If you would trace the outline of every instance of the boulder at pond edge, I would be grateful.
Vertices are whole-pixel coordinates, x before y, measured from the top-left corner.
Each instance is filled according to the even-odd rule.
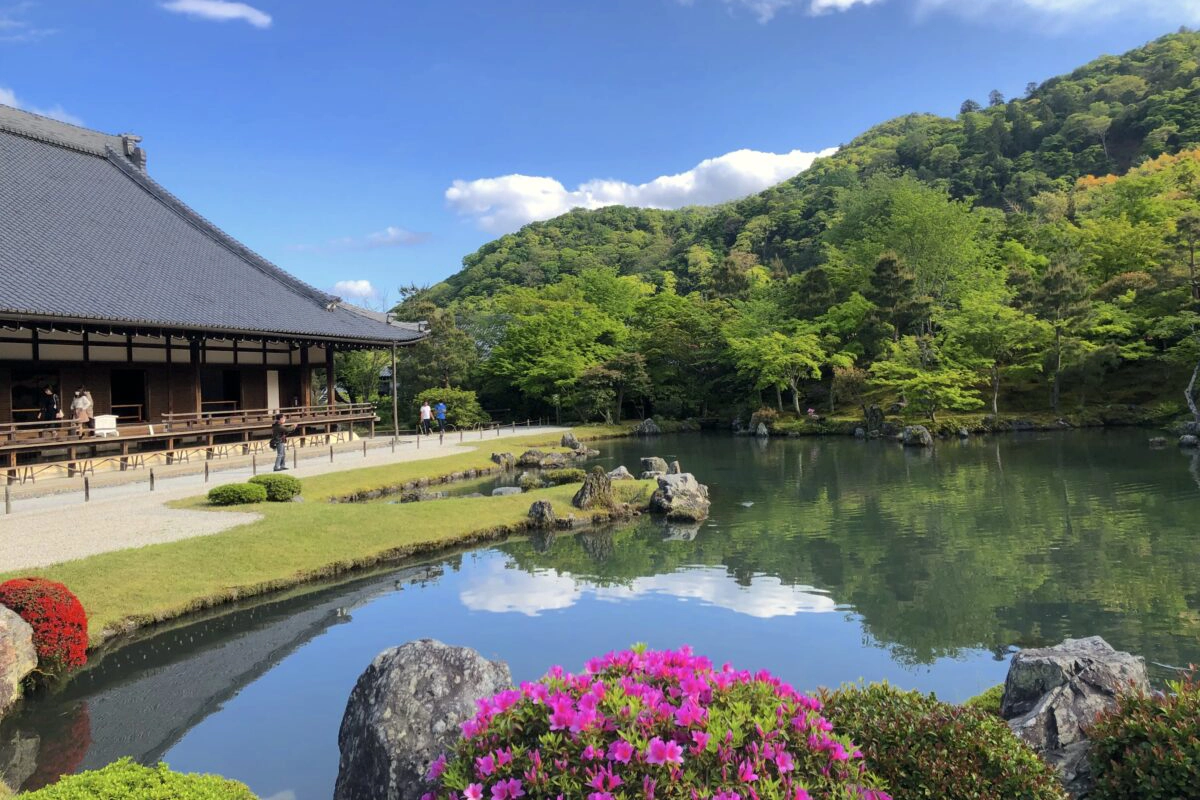
[[[340,758],[334,800],[418,800],[430,787],[426,778],[431,762],[454,745],[460,734],[459,725],[475,713],[475,701],[511,687],[511,675],[506,663],[489,661],[470,648],[454,647],[426,638],[389,649],[379,654],[358,680],[350,696],[338,735]]]
[[[653,436],[661,434],[661,430],[652,418],[646,418],[634,429],[634,433],[639,436]]]
[[[5,606],[0,606],[0,714],[4,713],[15,702],[22,696],[22,682],[37,666],[37,655],[33,642],[33,631],[31,626],[15,612]]]
[[[571,430],[566,433],[564,433],[560,441],[561,447],[572,450],[578,450],[583,446],[576,436]]]
[[[655,456],[656,457],[641,457],[640,462],[643,472],[650,472],[662,474],[666,474],[668,470],[668,464],[663,458]]]
[[[682,473],[657,477],[658,487],[650,499],[650,510],[655,513],[664,514],[669,521],[678,522],[698,522],[707,518],[709,510],[708,488],[698,482],[691,473]]]
[[[621,465],[607,474],[610,480],[633,480],[634,477],[625,466]]]
[[[927,428],[923,426],[918,425],[905,427],[901,436],[901,441],[904,446],[915,447],[932,447],[933,443],[933,437]]]

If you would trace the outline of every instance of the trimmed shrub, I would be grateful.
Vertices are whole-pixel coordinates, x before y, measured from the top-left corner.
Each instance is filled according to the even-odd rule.
[[[930,695],[902,691],[885,683],[846,687],[823,695],[826,713],[836,730],[854,739],[862,749],[869,769],[884,781],[897,798],[937,798],[941,800],[1064,800],[1055,771],[1014,735],[1004,721],[981,709],[947,704]]]
[[[980,694],[965,701],[964,705],[984,711],[998,717],[1000,716],[1000,709],[1005,687],[1004,684],[999,684],[986,690]]]
[[[543,473],[543,478],[546,483],[553,486],[583,482],[586,476],[586,472],[582,469],[578,468],[566,468],[562,469],[550,470]]]
[[[1102,716],[1088,733],[1092,743],[1091,758],[1096,784],[1093,796],[1097,800],[1136,798],[1140,800],[1172,800],[1195,797],[1200,783],[1200,685],[1192,673],[1177,682],[1169,682],[1167,694],[1128,693],[1118,696],[1116,709]]]
[[[439,400],[447,405],[447,423],[460,428],[490,421],[490,417],[482,408],[474,391],[458,388],[432,388],[421,392],[413,399],[413,409],[419,409],[423,402],[428,401],[435,410]]]
[[[542,478],[537,474],[529,472],[525,472],[520,475],[518,479],[518,484],[521,489],[526,492],[546,487],[546,485]]]
[[[850,740],[837,734],[820,713],[821,703],[764,672],[754,674],[714,665],[685,648],[678,651],[624,651],[589,661],[584,674],[573,675],[556,666],[542,679],[479,701],[479,713],[462,725],[462,737],[450,757],[442,756],[431,765],[430,777],[441,784],[428,798],[469,800],[556,797],[597,800],[625,797],[683,800],[699,797],[726,800],[755,796],[761,800],[887,800]]]
[[[38,670],[48,675],[57,676],[85,664],[87,659],[88,626],[86,613],[78,598],[62,584],[38,577],[11,579],[0,585],[0,603],[20,615],[33,628],[33,641],[38,657]]]
[[[242,484],[231,484],[215,487],[209,491],[207,497],[210,504],[220,506],[227,506],[265,502],[268,497],[268,491],[266,487],[257,483],[244,483]]]
[[[302,489],[301,480],[289,475],[267,474],[256,476],[250,479],[249,483],[263,486],[266,491],[266,500],[272,502],[287,502],[300,494]]]
[[[101,769],[64,777],[56,783],[36,791],[19,795],[25,800],[167,800],[258,800],[245,784],[211,775],[172,773],[164,763],[152,768],[140,766],[128,758],[122,758]]]

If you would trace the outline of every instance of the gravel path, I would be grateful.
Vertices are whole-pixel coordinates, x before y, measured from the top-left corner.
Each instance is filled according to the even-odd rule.
[[[126,476],[139,476],[115,486],[93,487],[90,501],[85,503],[82,490],[14,500],[13,514],[0,517],[0,572],[40,567],[108,552],[214,534],[261,518],[257,513],[217,513],[167,508],[165,503],[199,494],[214,486],[248,480],[252,472],[248,464],[213,472],[207,485],[201,473],[158,478],[153,494],[148,489],[148,475],[127,472]],[[441,446],[425,438],[418,450],[412,439],[402,440],[393,454],[388,440],[377,440],[364,458],[359,443],[342,450],[331,464],[326,451],[315,451],[300,459],[295,475],[301,477],[408,461],[422,460],[484,448],[494,450],[493,442],[516,436],[561,432],[565,428],[537,427],[507,431],[476,444],[447,441]],[[318,452],[327,454],[321,457],[312,457]]]

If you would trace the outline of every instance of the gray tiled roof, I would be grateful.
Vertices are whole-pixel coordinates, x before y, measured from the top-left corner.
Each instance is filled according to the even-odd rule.
[[[411,342],[424,336],[415,326],[387,323],[308,285],[249,250],[183,204],[138,167],[137,156],[129,157],[123,139],[0,106],[0,316],[30,316],[171,328],[271,334],[368,343]]]

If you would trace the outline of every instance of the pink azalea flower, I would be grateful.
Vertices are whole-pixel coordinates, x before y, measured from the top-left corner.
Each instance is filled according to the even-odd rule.
[[[658,765],[668,763],[681,764],[683,760],[683,752],[681,747],[673,741],[664,741],[659,737],[654,737],[648,745],[645,755],[647,763]]]
[[[692,750],[697,754],[706,749],[711,738],[709,733],[702,731],[691,731],[691,737],[694,743]]]
[[[633,746],[628,742],[624,740],[619,740],[609,745],[607,753],[607,759],[611,761],[616,761],[622,763],[629,763],[633,755],[634,751]]]
[[[793,800],[811,800],[810,794],[802,787],[795,788],[795,792],[792,799]]]
[[[776,765],[781,774],[794,770],[795,766],[794,761],[788,752],[781,750],[776,754],[775,761]]]
[[[741,782],[746,783],[751,783],[757,780],[758,777],[749,761],[744,760],[739,764],[738,771],[738,777]]]
[[[476,770],[480,777],[486,777],[492,775],[495,771],[495,761],[492,754],[475,758]]]
[[[511,750],[507,749],[499,749],[495,752],[497,768],[498,767],[512,763],[512,757]]]
[[[511,778],[507,780],[502,780],[493,785],[491,789],[491,793],[493,800],[515,800],[525,795],[520,779]]]
[[[714,796],[713,800],[741,800],[741,796],[739,793],[731,791],[723,791]]]
[[[447,762],[446,756],[443,754],[432,762],[428,770],[428,776],[429,780],[434,781],[441,777],[446,768]]]
[[[482,784],[476,783],[469,783],[463,793],[465,800],[483,800],[483,788]]]

